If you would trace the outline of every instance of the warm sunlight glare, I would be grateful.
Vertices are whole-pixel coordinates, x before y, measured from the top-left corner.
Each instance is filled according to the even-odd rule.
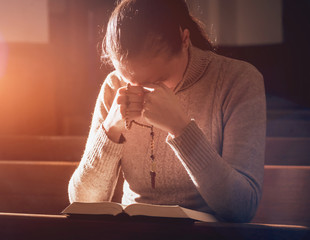
[[[1,35],[1,32],[0,34],[0,80],[3,77],[6,71],[8,56],[8,48],[7,44],[4,39]]]

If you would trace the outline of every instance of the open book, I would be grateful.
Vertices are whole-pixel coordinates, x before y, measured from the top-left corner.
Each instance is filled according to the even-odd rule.
[[[115,216],[121,214],[126,214],[130,216],[148,216],[152,217],[175,218],[179,218],[190,219],[207,222],[217,222],[216,218],[213,215],[189,209],[184,208],[176,205],[156,205],[137,203],[126,206],[118,203],[112,202],[97,202],[91,203],[75,202],[70,204],[67,208],[63,210],[62,214],[75,215],[75,214],[82,215],[111,215]]]

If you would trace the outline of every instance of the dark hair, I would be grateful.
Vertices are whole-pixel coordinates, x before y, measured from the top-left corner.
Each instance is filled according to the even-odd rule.
[[[169,54],[173,55],[179,53],[182,47],[182,42],[180,34],[180,28],[190,30],[190,38],[192,45],[204,50],[212,50],[213,48],[204,31],[199,20],[193,17],[190,13],[187,5],[184,0],[123,0],[117,6],[113,12],[109,20],[105,37],[103,41],[103,45],[102,58],[110,60],[115,59],[118,61],[123,61],[131,58],[137,56],[144,51],[148,51],[154,53],[164,50]]]

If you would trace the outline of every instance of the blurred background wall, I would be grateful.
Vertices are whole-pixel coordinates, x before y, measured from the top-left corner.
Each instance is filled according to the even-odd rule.
[[[115,4],[113,0],[0,0],[0,135],[87,135],[92,113],[99,89],[106,75],[112,69],[100,63],[100,46],[107,20]],[[267,96],[279,96],[303,107],[310,107],[310,77],[308,66],[310,51],[310,18],[308,14],[310,10],[310,2],[306,0],[293,1],[289,0],[216,0],[187,0],[194,14],[204,21],[211,38],[216,44],[218,52],[224,55],[248,61],[253,64],[264,74]]]

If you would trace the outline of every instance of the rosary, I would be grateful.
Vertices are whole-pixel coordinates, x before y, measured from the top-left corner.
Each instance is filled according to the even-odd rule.
[[[128,120],[128,115],[127,108],[126,108],[125,119],[125,128],[128,130],[130,130],[133,123],[144,128],[149,128],[150,130],[151,141],[150,145],[151,149],[150,157],[151,161],[150,171],[151,181],[151,186],[154,190],[155,188],[155,180],[156,174],[155,169],[155,165],[154,146],[154,133],[153,126],[151,125],[147,125],[139,123],[133,120],[131,121]],[[130,103],[127,95],[126,107],[130,106],[129,105]],[[127,84],[126,93],[128,92],[130,84]]]

